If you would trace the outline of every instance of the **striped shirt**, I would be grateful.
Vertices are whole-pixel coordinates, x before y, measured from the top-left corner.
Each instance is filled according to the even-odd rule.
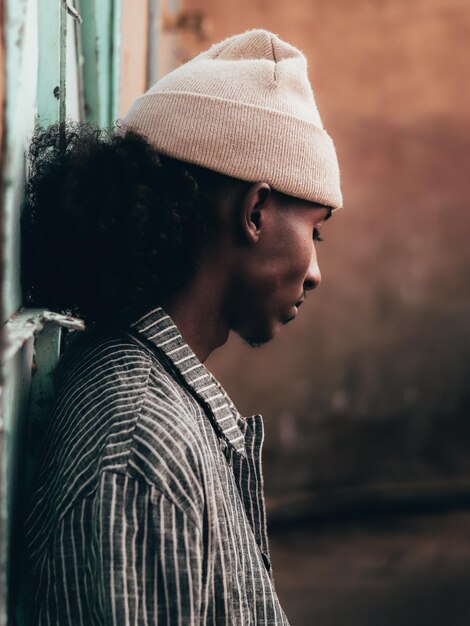
[[[45,438],[27,523],[27,542],[32,578],[33,625],[38,626],[87,626],[216,625],[289,624],[274,589],[269,556],[261,466],[261,450],[264,434],[261,415],[242,418],[219,383],[192,352],[167,314],[158,307],[121,332],[88,331],[71,342],[57,369],[55,406]]]

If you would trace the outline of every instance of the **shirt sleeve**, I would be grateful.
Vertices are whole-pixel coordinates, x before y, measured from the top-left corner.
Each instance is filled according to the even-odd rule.
[[[152,486],[121,474],[105,472],[102,478],[94,517],[95,535],[98,541],[96,555],[99,574],[98,588],[93,591],[98,594],[98,600],[105,623],[113,626],[195,625],[201,624],[202,536],[199,525],[165,495]]]

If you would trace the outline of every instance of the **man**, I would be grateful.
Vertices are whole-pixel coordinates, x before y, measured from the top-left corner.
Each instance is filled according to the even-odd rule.
[[[55,406],[45,440],[27,526],[33,585],[34,625],[288,624],[274,588],[267,540],[261,464],[262,416],[242,418],[220,385],[203,364],[212,351],[225,343],[232,329],[254,346],[270,340],[283,325],[294,319],[308,292],[321,282],[315,247],[323,223],[342,203],[336,154],[316,109],[303,54],[271,33],[257,29],[225,40],[162,79],[132,105],[119,132],[109,137],[85,127],[47,129],[36,136],[31,147],[31,171],[25,211],[25,279],[30,302],[82,314],[90,328],[71,342],[57,370]],[[44,280],[53,266],[54,280]],[[64,267],[57,267],[58,252]]]

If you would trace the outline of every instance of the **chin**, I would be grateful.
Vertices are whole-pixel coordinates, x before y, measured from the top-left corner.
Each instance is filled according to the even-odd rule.
[[[242,337],[243,340],[252,348],[261,348],[262,346],[270,341],[270,339],[266,339],[262,340],[246,338],[247,337]]]
[[[276,334],[276,330],[272,328],[259,328],[255,329],[251,329],[248,331],[238,332],[239,335],[245,343],[247,343],[251,347],[260,347],[265,344],[272,340]]]

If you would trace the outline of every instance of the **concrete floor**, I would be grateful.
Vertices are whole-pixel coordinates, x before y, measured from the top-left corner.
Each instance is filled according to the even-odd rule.
[[[370,522],[340,522],[272,532],[270,544],[276,588],[284,608],[293,626],[470,626],[470,512],[453,512],[439,515],[395,517],[391,519],[377,519]]]

